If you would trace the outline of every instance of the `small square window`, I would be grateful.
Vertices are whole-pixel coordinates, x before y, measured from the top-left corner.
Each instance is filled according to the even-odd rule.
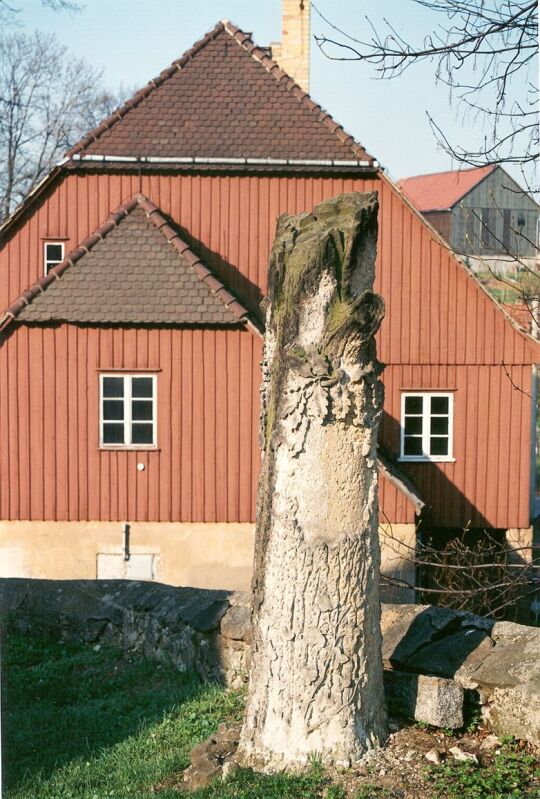
[[[51,268],[62,262],[64,259],[64,242],[45,242],[44,247],[44,272],[46,276]]]
[[[156,376],[114,375],[100,376],[100,446],[106,448],[155,448],[157,444],[156,427]]]
[[[402,393],[401,430],[401,460],[416,461],[452,461],[452,447],[453,399],[452,394],[435,392]]]

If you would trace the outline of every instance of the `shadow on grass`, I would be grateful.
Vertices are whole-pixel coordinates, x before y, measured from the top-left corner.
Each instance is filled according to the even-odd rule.
[[[219,689],[203,685],[193,675],[184,675],[172,668],[118,651],[75,644],[61,644],[51,640],[13,636],[4,641],[2,664],[3,749],[4,781],[9,795],[37,796],[39,788],[57,771],[69,772],[68,763],[76,761],[79,766],[92,765],[104,751],[158,723],[164,723],[184,706],[194,703],[204,695],[218,694]],[[216,722],[211,713],[206,715],[191,711],[181,718],[185,741],[201,739],[211,732]]]

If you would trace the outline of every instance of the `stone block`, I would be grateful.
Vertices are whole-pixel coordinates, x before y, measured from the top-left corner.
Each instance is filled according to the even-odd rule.
[[[235,640],[244,642],[247,644],[251,643],[251,613],[249,607],[235,606],[231,606],[222,619],[220,628],[222,636]]]
[[[385,692],[389,711],[398,715],[402,715],[434,726],[453,729],[461,728],[464,722],[463,714],[464,698],[464,689],[452,680],[437,677],[413,674],[391,670],[385,670],[384,675]]]
[[[540,679],[532,682],[523,684],[510,688],[495,688],[490,701],[484,712],[484,716],[494,731],[500,735],[510,735],[527,740],[540,747]]]

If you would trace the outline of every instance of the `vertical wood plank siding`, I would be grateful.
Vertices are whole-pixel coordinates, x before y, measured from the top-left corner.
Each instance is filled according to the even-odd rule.
[[[61,520],[217,521],[246,522],[253,520],[255,495],[251,472],[258,470],[258,407],[251,387],[259,382],[260,341],[245,330],[105,329],[61,325],[55,328],[21,326],[0,346],[0,421],[4,445],[0,459],[0,519]],[[158,450],[134,451],[99,450],[99,369],[117,368],[158,370]],[[145,471],[137,471],[137,463],[144,463]]]
[[[386,179],[256,176],[72,174],[56,186],[0,250],[0,305],[4,308],[43,273],[43,240],[65,238],[67,252],[89,235],[123,201],[141,190],[191,236],[193,246],[243,301],[255,309],[265,291],[269,253],[279,213],[309,210],[319,201],[346,191],[378,191],[380,206],[376,288],[386,298],[387,314],[378,338],[379,357],[385,364],[386,412],[381,439],[391,452],[398,454],[399,397],[402,388],[455,388],[455,464],[403,464],[430,506],[433,524],[451,526],[465,523],[523,527],[529,524],[530,397],[531,364],[537,359],[533,345],[507,322],[496,307]],[[0,348],[0,519],[252,521],[258,462],[257,432],[260,343],[245,331],[86,328],[63,324],[47,329],[20,325]],[[159,452],[104,452],[98,450],[98,366],[159,368]],[[399,492],[383,481],[381,487],[382,515],[394,523],[413,521],[411,507]],[[145,471],[136,471],[137,462],[145,463]]]

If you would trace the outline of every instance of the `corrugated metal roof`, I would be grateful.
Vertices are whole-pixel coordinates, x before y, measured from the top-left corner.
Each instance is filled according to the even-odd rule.
[[[480,182],[497,168],[497,165],[489,165],[484,167],[449,171],[409,177],[398,181],[398,187],[403,191],[418,210],[424,212],[450,209],[466,194]]]

